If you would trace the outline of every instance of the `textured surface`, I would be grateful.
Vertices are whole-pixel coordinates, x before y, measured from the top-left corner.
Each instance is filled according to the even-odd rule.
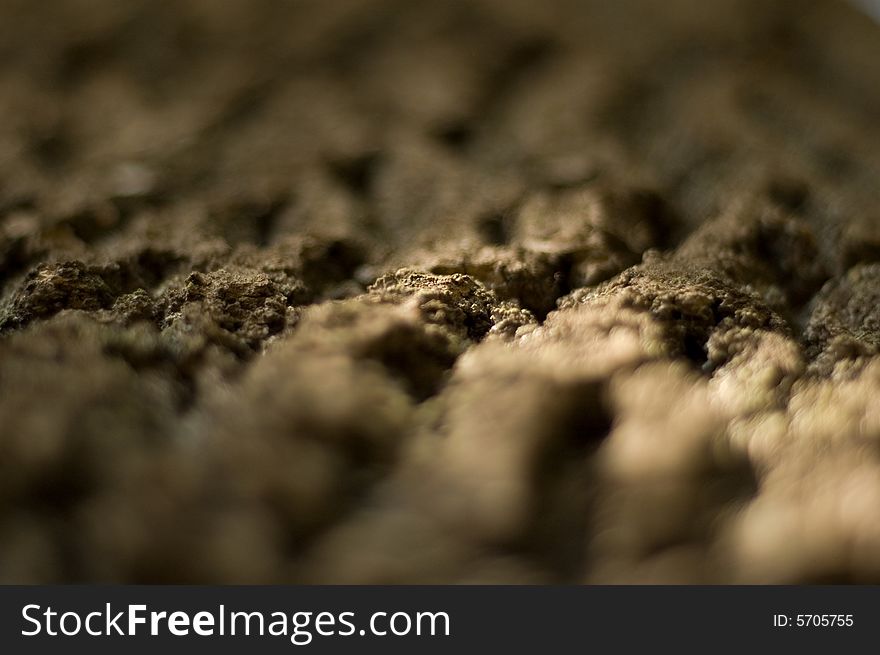
[[[608,1],[190,0],[1,0],[0,13],[0,580],[4,582],[878,582],[880,575],[880,167],[880,29],[849,6],[829,0]]]

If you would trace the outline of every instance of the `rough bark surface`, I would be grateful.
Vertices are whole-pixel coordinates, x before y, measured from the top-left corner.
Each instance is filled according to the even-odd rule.
[[[0,18],[0,582],[515,582],[879,582],[880,571],[880,28],[846,4],[828,1],[325,0],[63,0],[2,0]]]

